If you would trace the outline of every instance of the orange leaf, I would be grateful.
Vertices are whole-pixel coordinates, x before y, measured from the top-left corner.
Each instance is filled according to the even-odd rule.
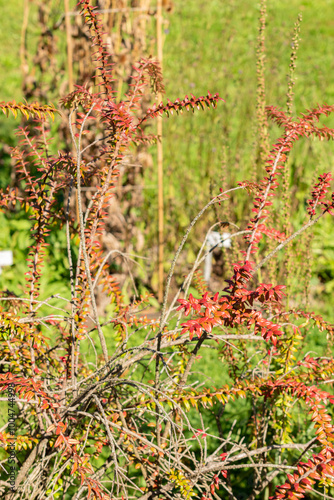
[[[59,435],[54,445],[54,448],[58,447],[62,442],[63,440],[63,436],[61,435]]]
[[[72,467],[70,475],[73,475],[76,471],[78,466],[77,462],[74,462],[73,466]]]

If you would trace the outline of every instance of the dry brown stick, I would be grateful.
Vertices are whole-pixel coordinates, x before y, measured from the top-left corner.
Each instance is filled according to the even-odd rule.
[[[162,116],[157,116],[157,130],[158,140],[157,144],[158,166],[158,299],[161,304],[163,300],[163,283],[164,275],[163,270],[164,248],[164,212],[163,189],[163,155],[162,132],[163,134],[162,125]],[[163,55],[162,38],[162,0],[157,0],[156,28],[157,36],[157,57],[162,70]],[[160,91],[158,94],[158,102],[162,102],[162,95]]]
[[[42,439],[31,452],[26,460],[22,466],[17,476],[15,483],[15,489],[17,489],[23,480],[34,463],[38,455],[40,455],[47,444],[48,440],[47,436],[46,438]]]
[[[133,450],[135,455],[137,459],[140,464],[141,471],[144,479],[146,482],[147,478],[147,470],[142,462],[138,451],[136,446],[135,439],[132,440]],[[118,410],[119,410],[119,415],[123,426],[126,430],[127,433],[130,430],[123,414],[123,410],[118,398],[116,394],[115,398]]]
[[[24,0],[24,7],[23,20],[21,32],[20,58],[21,62],[21,69],[23,77],[27,76],[28,70],[27,56],[26,43],[26,38],[29,19],[29,0]]]
[[[68,78],[68,82],[69,92],[71,92],[74,90],[73,75],[73,50],[71,32],[71,25],[69,13],[69,0],[64,0],[65,20],[66,33],[67,53]]]
[[[71,22],[69,14],[69,0],[64,0],[65,20],[66,37],[67,51],[67,56],[68,78],[68,89],[70,94],[74,90],[73,69],[73,48],[71,32]],[[76,215],[78,225],[79,223],[79,214],[78,199],[78,195],[76,191]],[[72,144],[72,153],[75,154],[74,144]],[[75,111],[73,115],[75,122]]]
[[[201,346],[206,339],[207,337],[207,333],[205,332],[198,340],[196,345],[191,354],[187,364],[184,372],[179,383],[179,387],[182,388],[185,386],[187,380],[192,366],[194,361],[195,361],[197,354]],[[170,429],[170,422],[167,422],[163,435],[163,440],[167,439]]]
[[[86,121],[93,110],[95,105],[94,103],[86,114],[81,126],[78,141],[76,144],[73,134],[73,129],[71,123],[69,124],[73,141],[75,145],[77,154],[76,177],[77,184],[78,206],[79,210],[80,230],[80,235],[82,252],[87,280],[90,293],[91,302],[94,318],[97,328],[100,342],[105,362],[108,363],[108,351],[105,338],[99,322],[98,314],[94,292],[92,279],[89,264],[89,260],[86,248],[86,244],[84,228],[84,218],[82,210],[81,193],[81,171],[80,169],[82,156],[81,145],[82,134]]]

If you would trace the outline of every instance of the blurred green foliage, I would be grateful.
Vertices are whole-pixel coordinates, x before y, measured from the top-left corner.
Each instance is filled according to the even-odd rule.
[[[244,0],[186,0],[182,2],[175,1],[175,9],[170,15],[165,13],[164,36],[164,72],[167,96],[172,99],[192,93],[199,95],[218,91],[225,101],[219,105],[217,110],[173,116],[164,120],[164,140],[166,271],[172,254],[190,220],[224,182],[231,185],[252,175],[256,126],[256,54],[259,2]],[[295,112],[299,113],[320,103],[332,103],[334,95],[333,70],[334,62],[333,58],[334,28],[330,1],[282,0],[267,0],[266,59],[266,83],[267,103],[285,109],[288,71],[293,27],[299,13],[303,16],[300,47],[298,52],[295,93]],[[298,228],[303,221],[305,204],[315,172],[333,171],[332,143],[304,140],[297,143],[290,158],[291,184],[298,184],[297,194],[293,201],[294,227]],[[12,3],[0,0],[1,11],[6,21],[0,34],[0,44],[7,49],[0,51],[0,64],[5,77],[0,84],[0,100],[22,100],[19,48],[23,15],[23,0]],[[331,236],[332,220],[327,216],[316,227],[313,242],[313,266],[312,291],[317,308],[331,312],[332,293],[334,286],[334,244]],[[13,248],[15,260],[13,268],[4,270],[0,282],[0,286],[15,289],[22,283],[25,266],[24,258],[30,241],[28,221],[17,216],[6,221],[2,216],[1,248]],[[147,254],[151,253],[157,242],[157,192],[153,189],[146,189],[144,206],[137,209],[148,223],[143,225]],[[207,230],[217,217],[227,220],[226,205],[222,205],[217,213],[212,209],[191,236],[182,265],[190,263]],[[65,236],[61,231],[52,244],[53,256],[48,265],[53,266],[57,283],[66,275]],[[3,143],[15,144],[13,119],[2,119],[0,126],[0,138]],[[233,200],[232,215],[241,225],[247,198],[243,193]],[[27,30],[28,49],[34,47],[38,33],[34,21],[36,14],[31,3],[31,21]],[[0,187],[6,185],[10,179],[10,159],[5,154],[0,176]],[[144,173],[147,186],[157,183],[156,164]],[[279,131],[276,126],[270,126],[271,139],[277,138]],[[152,263],[150,270],[153,286],[157,277]],[[55,0],[54,9],[61,14],[63,5]],[[323,120],[326,125],[334,126],[334,118]],[[222,161],[225,153],[226,168],[222,172]],[[323,292],[327,296],[326,305],[321,301]]]

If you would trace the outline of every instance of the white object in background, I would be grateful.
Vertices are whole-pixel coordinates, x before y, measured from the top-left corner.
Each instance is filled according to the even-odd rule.
[[[230,233],[223,232],[222,236],[219,232],[215,231],[211,231],[208,235],[206,245],[206,249],[208,253],[205,258],[204,273],[204,278],[207,283],[209,282],[212,270],[212,253],[210,250],[214,247],[220,248],[222,247],[227,248],[231,248],[231,242]]]
[[[0,251],[0,275],[2,271],[2,267],[7,266],[13,265],[13,252],[10,250],[3,250],[5,251]]]

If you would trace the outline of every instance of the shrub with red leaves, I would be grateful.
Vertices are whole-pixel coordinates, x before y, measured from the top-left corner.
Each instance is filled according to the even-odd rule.
[[[267,115],[283,129],[266,159],[263,176],[258,183],[246,180],[212,198],[190,224],[172,262],[165,286],[165,296],[159,320],[148,319],[143,312],[151,297],[141,296],[127,304],[109,266],[110,254],[100,245],[100,236],[105,229],[106,214],[115,191],[119,164],[130,145],[155,138],[147,135],[141,124],[160,115],[215,106],[222,100],[217,93],[154,104],[143,119],[135,113],[147,87],[160,92],[163,88],[160,66],[153,60],[141,60],[125,99],[118,103],[112,91],[112,68],[100,18],[88,0],[81,0],[79,4],[95,50],[93,56],[100,85],[98,93],[81,86],[62,100],[62,105],[70,110],[69,127],[73,142],[73,154],[49,152],[52,135],[46,119],[58,111],[53,107],[34,104],[0,103],[4,113],[22,114],[37,120],[34,135],[25,127],[18,130],[19,143],[12,153],[18,181],[25,189],[20,196],[11,187],[1,192],[0,207],[3,212],[26,209],[31,221],[32,242],[27,260],[26,288],[19,297],[8,290],[0,293],[1,363],[5,368],[0,375],[0,393],[8,392],[10,423],[0,429],[2,452],[0,491],[5,500],[60,499],[115,499],[228,498],[261,498],[268,487],[274,500],[303,498],[310,491],[321,493],[333,489],[334,431],[332,420],[334,359],[332,350],[334,328],[320,316],[299,306],[289,307],[283,278],[274,280],[261,279],[271,260],[323,217],[334,212],[334,196],[329,196],[331,173],[321,174],[307,204],[307,220],[296,232],[286,235],[273,216],[273,201],[281,196],[279,187],[289,154],[297,140],[310,138],[333,139],[334,130],[315,125],[321,116],[333,112],[334,106],[322,105],[294,119],[273,107],[267,108]],[[196,221],[211,205],[228,203],[231,191],[238,196],[243,188],[254,197],[248,220],[230,235],[237,261],[228,271],[225,287],[212,294],[196,274],[203,259],[205,243],[175,296],[171,296],[171,282],[179,256]],[[50,232],[56,229],[64,231],[67,243],[68,282],[67,295],[55,290],[50,297],[43,296],[43,281],[53,282],[43,269]],[[88,119],[104,128],[93,144],[99,149],[92,161],[86,161],[82,141]],[[305,352],[309,335],[316,332],[327,341],[328,353]],[[96,287],[106,290],[110,302],[103,317],[97,312]],[[89,203],[83,203],[83,188],[94,184],[96,190]],[[76,191],[77,217],[70,210],[72,191]],[[194,276],[200,293],[188,293]],[[208,351],[211,357],[208,377]],[[58,210],[63,196],[64,207]],[[239,400],[237,412],[233,402]]]

